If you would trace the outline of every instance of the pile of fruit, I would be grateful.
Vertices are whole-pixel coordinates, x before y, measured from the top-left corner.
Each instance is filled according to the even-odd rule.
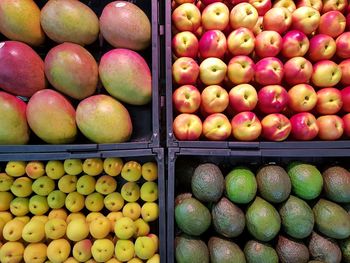
[[[194,171],[191,178],[191,192],[179,194],[175,201],[175,218],[177,226],[180,232],[175,241],[175,252],[177,263],[206,263],[204,262],[221,263],[231,262],[240,263],[292,263],[323,262],[331,263],[350,262],[350,172],[341,166],[331,166],[324,169],[322,173],[313,165],[300,162],[293,162],[288,164],[286,168],[275,164],[271,164],[260,167],[254,174],[252,169],[246,166],[236,166],[224,177],[219,167],[211,163],[200,164]],[[179,177],[179,189],[183,189],[185,182],[189,178]]]
[[[46,163],[35,161],[31,162],[11,161],[6,164],[5,170],[0,176],[0,262],[5,263],[25,262],[30,263],[41,263],[47,260],[54,263],[67,262],[123,262],[140,263],[144,262],[155,263],[160,262],[158,251],[157,221],[159,212],[158,204],[157,165],[152,162],[147,162],[142,165],[135,161],[129,161],[124,164],[121,158],[91,158],[86,160],[74,159],[68,159],[64,161],[52,160]]]
[[[233,139],[243,141],[251,141],[261,139],[273,141],[282,141],[288,138],[295,140],[335,140],[350,136],[350,31],[350,7],[347,0],[299,0],[172,0],[172,49],[174,60],[172,72],[174,86],[173,95],[173,104],[175,111],[173,130],[178,140],[224,140]]]
[[[9,40],[0,42],[0,90],[0,124],[0,144],[27,144],[30,138],[30,130],[44,142],[52,144],[62,144],[75,142],[78,130],[91,141],[97,143],[116,143],[128,141],[132,133],[132,121],[128,111],[122,103],[139,106],[148,104],[152,99],[151,71],[145,59],[137,52],[148,48],[151,42],[151,24],[148,17],[138,6],[126,1],[114,1],[104,7],[100,18],[86,5],[79,1],[71,0],[48,0],[41,11],[33,0],[18,0],[15,5],[12,0],[2,0],[0,4],[0,32]],[[100,58],[100,52],[106,49],[106,44],[98,44],[99,33],[112,48]],[[53,46],[44,57],[44,61],[33,48],[40,50]],[[105,91],[100,92],[98,80],[100,79]],[[30,100],[26,103],[16,96],[26,97]],[[96,58],[89,52],[89,48],[97,53]]]

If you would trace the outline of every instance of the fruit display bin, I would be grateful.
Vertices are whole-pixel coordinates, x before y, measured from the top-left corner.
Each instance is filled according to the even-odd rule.
[[[167,235],[167,258],[169,263],[176,262],[175,257],[175,237],[182,232],[178,227],[175,220],[175,198],[182,193],[192,193],[191,186],[191,177],[196,167],[201,164],[210,163],[217,165],[225,177],[234,167],[243,166],[249,167],[254,172],[263,165],[274,164],[286,167],[291,162],[296,161],[308,163],[316,166],[320,171],[332,165],[338,165],[348,169],[350,153],[347,149],[291,149],[280,149],[242,150],[219,149],[179,148],[169,148],[167,170]],[[239,236],[232,239],[226,239],[236,243],[243,250],[244,244],[252,238],[245,225],[245,230]],[[221,237],[214,229],[211,225],[200,237],[206,244],[209,238],[213,236]],[[246,205],[238,205],[245,214]],[[278,238],[275,238],[269,243],[276,244]],[[212,208],[212,203],[203,203],[210,205],[207,207]]]
[[[141,164],[149,162],[153,162],[157,164],[158,177],[155,181],[158,185],[158,198],[157,202],[159,209],[159,214],[158,219],[149,223],[150,231],[158,236],[159,242],[158,252],[161,258],[161,262],[165,262],[166,254],[166,215],[165,188],[164,165],[164,150],[160,148],[156,148],[152,149],[137,149],[129,150],[85,152],[81,153],[55,152],[45,153],[23,153],[19,154],[15,153],[0,153],[0,165],[3,173],[7,162],[14,161],[24,161],[28,163],[31,161],[42,161],[44,164],[49,161],[54,160],[62,161],[68,159],[79,159],[81,160],[93,158],[99,158],[103,160],[107,158],[121,158],[124,163],[131,161],[135,161]],[[117,191],[119,192],[122,184],[126,182],[119,174],[117,177],[113,177],[117,182]],[[104,207],[100,212],[105,216],[110,212]],[[88,209],[84,208],[80,212],[85,214],[89,213]],[[143,182],[143,178],[136,182],[138,183]],[[114,232],[112,237],[107,237],[114,238]],[[69,210],[65,211],[69,214]],[[71,247],[73,249],[73,243]]]
[[[139,0],[128,0],[142,9],[148,17],[151,23],[152,33],[150,46],[139,53],[146,61],[151,71],[152,77],[152,101],[146,105],[142,106],[135,106],[122,103],[129,112],[133,126],[133,131],[129,141],[122,143],[114,143],[98,144],[89,140],[79,132],[75,141],[71,144],[46,144],[31,131],[30,140],[27,145],[0,145],[0,153],[38,152],[63,152],[61,151],[73,152],[107,150],[140,149],[146,149],[160,146],[160,78],[159,69],[160,54],[159,13],[159,5],[158,1],[149,0],[145,1]],[[98,64],[100,62],[101,56],[114,48],[106,42],[100,33],[99,38],[93,43],[84,47],[93,55]],[[101,1],[95,0],[83,0],[82,2],[92,9],[96,14],[100,18],[103,8],[113,0],[105,0]],[[59,44],[53,42],[47,37],[43,45],[32,48],[38,53],[43,60],[50,49]],[[106,93],[99,81],[95,94],[102,94]],[[47,1],[41,0],[35,0],[36,4],[41,8],[45,5]],[[80,101],[75,100],[70,100],[75,108]],[[8,39],[0,34],[0,42]],[[25,102],[29,98],[21,97]]]

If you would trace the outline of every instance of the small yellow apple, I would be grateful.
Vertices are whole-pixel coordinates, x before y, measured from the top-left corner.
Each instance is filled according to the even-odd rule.
[[[102,175],[97,181],[95,186],[95,190],[100,193],[104,195],[107,195],[114,192],[116,190],[117,186],[117,182],[114,177],[107,175]]]
[[[33,243],[27,245],[24,250],[24,254],[23,256],[24,262],[29,263],[44,263],[47,257],[47,248],[46,244],[42,243]]]
[[[92,176],[96,176],[102,173],[103,171],[103,162],[101,158],[88,158],[90,159],[86,159],[83,163],[83,169],[84,173],[85,173]]]
[[[150,227],[149,224],[145,221],[142,219],[140,218],[134,221],[136,228],[134,235],[134,238],[141,237],[139,236],[144,236],[148,235],[150,231]]]
[[[114,251],[114,245],[112,241],[108,239],[98,239],[94,241],[94,242],[91,249],[92,255],[95,261],[100,262],[106,262],[113,257]]]
[[[158,250],[159,244],[159,240],[158,236],[152,233],[151,233],[147,235],[149,237],[153,240],[155,245],[156,245],[156,253]]]
[[[105,263],[122,263],[122,262],[116,259],[116,258],[112,258]]]
[[[58,160],[52,160],[48,161],[45,167],[46,175],[51,178],[56,180],[61,178],[65,174],[63,162]]]
[[[135,202],[139,199],[140,195],[140,188],[137,183],[133,182],[128,182],[124,184],[121,189],[121,194],[124,200],[128,202]]]
[[[55,183],[53,179],[47,176],[42,176],[37,179],[35,179],[32,185],[33,192],[38,195],[45,196],[49,195],[55,188]]]
[[[147,162],[142,165],[142,177],[147,181],[153,181],[157,179],[158,175],[158,171],[157,164],[153,162]]]
[[[108,218],[103,216],[104,217],[99,217],[92,221],[89,226],[90,233],[93,238],[100,239],[105,238],[110,232],[110,222]]]
[[[146,263],[160,263],[160,255],[159,254],[155,254],[154,256],[149,259],[148,259]]]
[[[66,233],[68,239],[75,242],[80,241],[87,238],[89,234],[89,227],[85,220],[77,219],[76,220],[72,220],[67,226]]]
[[[47,197],[47,201],[50,208],[55,209],[59,209],[63,207],[64,207],[65,204],[66,194],[62,192],[59,190],[55,190],[51,192],[50,192],[48,196]]]
[[[3,263],[18,263],[22,262],[24,251],[24,246],[22,243],[18,242],[8,242],[3,244],[0,250],[0,262]]]
[[[66,174],[71,175],[79,175],[83,170],[82,161],[79,159],[66,159],[64,162],[64,170]]]
[[[29,211],[34,215],[44,215],[49,209],[48,203],[47,202],[47,198],[43,196],[35,195],[29,199]]]
[[[103,195],[97,192],[94,192],[86,197],[85,202],[85,206],[88,210],[92,212],[96,212],[101,211],[104,207],[104,199]]]
[[[22,231],[22,236],[23,240],[29,243],[37,243],[41,241],[45,238],[45,225],[42,221],[38,220],[33,220],[33,218],[30,222],[25,225]]]
[[[9,191],[10,190],[12,185],[14,181],[14,178],[10,176],[5,173],[0,173],[0,191],[5,192],[5,191]]]
[[[15,196],[22,197],[27,197],[31,195],[32,193],[32,181],[30,178],[26,177],[18,177],[20,178],[16,178],[11,187],[11,191]]]
[[[66,208],[71,212],[78,212],[82,210],[84,208],[85,200],[84,196],[77,192],[71,192],[66,196],[65,203]]]
[[[69,257],[68,259],[63,262],[66,263],[78,263],[80,262],[73,257]]]
[[[74,258],[80,262],[85,262],[91,258],[92,256],[91,251],[92,243],[90,239],[84,239],[74,244],[72,253]]]
[[[116,176],[120,174],[123,166],[123,162],[121,158],[113,157],[108,157],[110,158],[106,158],[103,163],[104,172],[109,175],[112,176]]]
[[[98,212],[90,212],[86,217],[86,222],[89,224],[93,221],[99,217],[104,217],[104,215],[102,213]]]
[[[49,212],[48,217],[50,219],[57,218],[61,219],[65,221],[66,220],[68,215],[67,214],[66,210],[62,208],[60,209],[53,209]]]
[[[126,163],[125,164],[122,169],[121,174],[122,177],[126,180],[130,182],[134,182],[138,181],[141,177],[142,172],[142,168],[140,164],[138,162],[134,161],[130,161]]]
[[[140,259],[138,258],[134,258],[130,260],[126,263],[142,263],[144,262]]]
[[[107,195],[104,199],[104,205],[109,211],[113,212],[117,212],[121,210],[124,205],[124,200],[121,194],[117,192],[115,192]]]
[[[67,223],[62,219],[58,218],[52,218],[54,219],[50,219],[45,225],[45,233],[47,238],[54,240],[59,239],[65,236],[67,227]]]
[[[30,161],[32,162],[28,162],[26,166],[25,171],[29,178],[36,179],[44,175],[45,173],[45,166],[43,162],[37,161]]]
[[[9,161],[6,166],[5,171],[9,176],[16,177],[20,177],[24,175],[25,175],[26,171],[25,170],[26,166],[26,162],[22,161]]]
[[[9,212],[7,211],[3,211],[5,212],[0,212],[0,219],[1,219],[6,223],[11,220],[13,219],[13,215]]]
[[[94,192],[95,190],[96,180],[93,176],[89,175],[82,175],[78,180],[76,186],[77,192],[78,192],[83,195],[88,195]]]
[[[147,222],[151,222],[157,220],[159,216],[159,207],[157,203],[151,202],[146,202],[148,203],[144,203],[141,209],[141,214],[143,219]]]
[[[10,209],[11,202],[13,201],[14,197],[12,193],[10,192],[0,192],[0,201],[1,199],[0,206],[0,211],[6,211]]]
[[[68,194],[69,193],[76,191],[77,176],[73,175],[65,175],[59,179],[58,184],[58,189],[63,192]]]
[[[69,242],[65,239],[58,239],[50,242],[47,248],[47,255],[48,259],[52,262],[65,262],[65,261],[69,256],[71,251],[71,247]]]
[[[134,256],[135,252],[134,249],[134,245],[132,241],[128,240],[118,240],[115,247],[115,255],[118,260],[124,262],[131,260]]]
[[[153,202],[157,200],[158,198],[158,187],[157,183],[153,182],[146,182],[141,186],[140,195],[141,195],[141,199],[146,202]]]
[[[153,257],[156,252],[156,246],[153,241],[152,238],[145,236],[141,237],[138,237],[135,242],[135,253],[137,256],[138,257],[143,260],[147,260]]]
[[[107,217],[110,221],[111,226],[111,230],[109,231],[114,232],[114,229],[116,221],[123,217],[123,216],[122,212],[110,212],[107,216]]]
[[[116,221],[114,231],[117,237],[120,239],[126,240],[131,238],[134,234],[136,230],[136,227],[134,222],[131,218],[125,217],[123,217]]]
[[[86,218],[84,214],[80,212],[73,212],[75,213],[70,213],[67,217],[66,222],[68,225],[71,221],[79,219],[87,221],[86,220]]]
[[[17,241],[21,239],[22,237],[22,231],[24,227],[26,224],[23,222],[19,220],[13,219],[6,223],[3,228],[3,238],[8,241]]]
[[[29,201],[27,198],[17,197],[12,200],[10,204],[10,210],[13,215],[18,216],[25,216],[29,211]]]
[[[45,225],[49,220],[48,216],[44,215],[36,215],[32,217],[31,220],[38,220],[44,223]]]
[[[138,203],[134,202],[135,203],[128,203],[124,206],[122,211],[124,216],[124,217],[128,217],[132,219],[133,220],[135,220],[139,218],[141,214],[141,207]]]
[[[30,217],[28,216],[23,216],[19,217],[16,217],[13,219],[21,221],[26,224],[30,221]]]

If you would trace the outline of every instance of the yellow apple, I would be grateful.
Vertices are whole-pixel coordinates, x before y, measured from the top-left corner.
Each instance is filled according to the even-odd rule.
[[[140,195],[141,195],[141,199],[146,202],[153,202],[157,200],[158,198],[158,187],[157,183],[153,182],[146,182],[141,186]]]
[[[30,178],[26,177],[19,177],[21,178],[17,178],[13,183],[11,187],[11,191],[15,196],[22,197],[27,197],[31,195],[32,193],[32,181]]]
[[[123,162],[121,158],[113,157],[108,157],[110,158],[106,158],[103,163],[104,172],[109,175],[112,176],[116,176],[120,174],[123,166]]]
[[[21,217],[16,217],[13,219],[21,221],[25,224],[26,224],[30,221],[30,217],[28,216],[19,216]]]
[[[13,217],[11,213],[7,211],[3,211],[5,212],[0,212],[0,218],[6,223],[13,219]]]
[[[85,206],[88,210],[92,212],[96,212],[101,211],[104,207],[104,199],[103,195],[97,192],[96,192],[87,196],[85,200]]]
[[[43,162],[37,161],[30,161],[32,162],[28,162],[26,166],[25,171],[29,178],[36,179],[44,175],[45,173],[45,166]]]
[[[128,203],[124,206],[122,211],[124,216],[124,217],[128,217],[132,219],[133,220],[135,220],[139,218],[141,214],[141,207],[138,203],[134,202],[135,203]]]
[[[90,233],[93,238],[100,239],[105,238],[110,232],[110,222],[108,218],[106,217],[98,217],[90,223],[89,228]]]
[[[63,262],[66,263],[79,263],[79,261],[78,261],[73,257],[69,257],[68,259]]]
[[[0,250],[0,262],[3,263],[17,263],[22,262],[24,251],[24,246],[22,243],[18,242],[8,242],[3,244]]]
[[[115,179],[111,176],[107,175],[102,175],[97,181],[95,187],[96,191],[104,195],[107,195],[115,191],[117,187],[117,183]]]
[[[144,262],[140,259],[138,258],[134,258],[130,260],[126,263],[142,263]]]
[[[156,245],[156,253],[158,250],[159,244],[159,240],[158,236],[152,233],[151,233],[147,235],[149,237],[153,240],[155,245]]]
[[[65,205],[67,209],[71,212],[77,212],[81,211],[84,207],[84,196],[77,192],[71,192],[66,196]]]
[[[23,258],[25,263],[44,263],[47,257],[47,248],[46,244],[42,243],[35,243],[31,244],[28,244],[24,250]]]
[[[50,195],[48,194],[55,190],[55,184],[54,180],[47,176],[42,176],[35,180],[32,185],[33,192],[38,195],[45,196]]]
[[[147,181],[153,181],[157,179],[158,175],[158,171],[157,164],[153,162],[147,162],[142,165],[142,177]]]
[[[118,240],[115,247],[115,255],[118,260],[124,262],[131,260],[134,256],[135,252],[134,249],[134,245],[132,241],[128,240]]]
[[[114,245],[112,241],[108,239],[98,239],[94,241],[94,242],[91,249],[92,255],[95,261],[100,262],[106,262],[110,259],[111,259],[114,253]]]
[[[94,176],[101,174],[103,171],[103,163],[102,159],[98,158],[88,158],[90,159],[86,159],[83,163],[83,172],[89,175]]]
[[[49,209],[49,208],[46,197],[37,195],[33,195],[29,200],[29,210],[32,214],[37,215],[44,215]]]
[[[71,247],[69,242],[67,240],[63,239],[58,239],[50,242],[47,248],[47,256],[50,261],[54,263],[55,262],[65,262],[65,261],[69,256],[71,251]]]
[[[68,194],[69,193],[76,191],[77,176],[73,175],[65,175],[59,179],[58,184],[58,189],[63,192]]]
[[[45,233],[47,238],[54,240],[59,239],[65,236],[67,227],[67,223],[62,219],[58,218],[52,218],[54,219],[50,219],[45,225]]]
[[[88,237],[89,233],[89,226],[86,222],[86,220],[76,219],[77,220],[73,220],[67,225],[66,234],[68,239],[75,242],[80,241]]]
[[[42,241],[45,237],[45,225],[42,221],[38,220],[33,220],[33,219],[25,225],[22,231],[22,236],[23,240],[29,243],[36,243]]]
[[[137,183],[133,182],[128,182],[124,184],[121,189],[121,194],[124,200],[128,202],[135,202],[139,199],[140,195],[140,188]]]
[[[65,174],[64,167],[62,161],[56,160],[51,160],[49,161],[48,161],[45,168],[46,174],[49,177],[56,180],[61,178]]]
[[[22,161],[9,161],[6,166],[5,171],[9,176],[15,177],[19,177],[25,175],[26,171],[25,170],[26,166],[26,162]]]
[[[122,212],[110,212],[107,216],[107,217],[110,221],[111,226],[111,230],[109,231],[114,232],[114,229],[116,221],[123,217],[123,216]]]
[[[90,212],[86,217],[86,222],[89,224],[96,219],[100,217],[104,217],[104,215],[102,213],[98,212]]]
[[[10,204],[10,210],[13,215],[18,216],[25,216],[29,211],[29,201],[27,198],[17,197],[12,200]]]
[[[0,206],[0,211],[6,211],[10,209],[10,205],[11,203],[14,198],[13,194],[10,192],[0,192],[0,201],[1,199]]]
[[[96,179],[93,177],[89,175],[82,175],[78,180],[76,186],[77,192],[78,192],[83,195],[88,195],[94,192],[95,190]]]
[[[135,253],[137,256],[138,257],[143,260],[147,260],[154,256],[154,255],[156,252],[156,245],[155,245],[153,240],[149,237],[145,236],[143,237],[138,237],[135,242]]]
[[[148,235],[150,231],[150,227],[149,224],[145,221],[142,219],[140,218],[134,221],[136,228],[134,235],[134,238],[141,237],[139,236],[144,236]]]
[[[54,190],[47,196],[47,200],[48,204],[51,209],[59,209],[63,207],[64,207],[65,204],[66,194],[62,192],[59,190]]]
[[[143,219],[147,222],[151,222],[157,220],[159,216],[159,207],[157,203],[151,202],[146,202],[148,203],[144,203],[141,209],[141,214]]]
[[[124,200],[121,194],[117,192],[115,192],[107,195],[104,199],[104,205],[109,211],[114,212],[120,211],[124,205]]]
[[[122,169],[121,174],[122,177],[126,180],[130,182],[134,182],[138,181],[141,177],[142,172],[142,168],[140,164],[138,162],[134,161],[130,161],[126,163],[125,164]]]
[[[0,173],[0,191],[8,191],[10,190],[12,185],[14,181],[14,178],[10,176],[5,173]]]
[[[17,241],[21,239],[22,237],[22,231],[24,227],[26,224],[23,222],[19,220],[13,219],[6,223],[3,228],[3,238],[8,241]]]
[[[62,209],[54,209],[49,212],[48,217],[50,219],[58,218],[64,220],[64,222],[67,218],[67,214],[66,210],[61,208]]]
[[[112,258],[105,263],[122,263],[122,262],[116,259],[116,258]]]
[[[82,161],[79,159],[66,159],[64,162],[64,170],[66,174],[71,175],[77,175],[81,174],[83,170]]]
[[[120,239],[126,240],[131,238],[134,234],[136,230],[136,227],[134,221],[130,218],[127,217],[123,217],[118,220],[117,220],[115,224],[114,231],[117,237]]]
[[[86,263],[98,263],[93,259],[91,259],[85,262]]]
[[[160,255],[159,254],[155,254],[154,256],[149,259],[148,259],[146,263],[160,263]]]
[[[81,220],[85,220],[86,222],[86,218],[84,214],[80,212],[73,212],[75,213],[70,213],[67,217],[66,222],[68,225],[71,221],[80,219]]]
[[[31,220],[38,220],[44,223],[45,224],[47,223],[49,219],[48,216],[44,215],[36,215],[32,217]]]
[[[72,253],[74,258],[80,262],[85,262],[91,258],[92,256],[91,251],[92,243],[90,239],[84,239],[74,244]]]

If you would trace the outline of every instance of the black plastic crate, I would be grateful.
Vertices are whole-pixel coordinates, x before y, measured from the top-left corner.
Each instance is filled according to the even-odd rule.
[[[232,135],[230,141],[210,141],[206,140],[190,141],[182,141],[177,139],[174,134],[173,131],[174,109],[172,101],[173,88],[172,73],[173,56],[172,53],[172,21],[171,17],[172,13],[172,0],[165,0],[165,24],[164,28],[165,40],[165,70],[166,104],[166,122],[167,144],[168,147],[178,148],[211,148],[218,149],[216,148],[227,149],[256,149],[293,148],[303,149],[310,148],[350,148],[350,140],[339,140],[330,142],[318,140],[308,141],[294,141],[290,139],[281,142],[259,141],[248,142],[232,140]]]
[[[174,242],[177,230],[174,215],[174,204],[177,194],[191,192],[190,180],[183,180],[188,184],[179,184],[177,176],[185,170],[185,174],[192,174],[197,165],[210,162],[219,166],[222,171],[224,176],[235,166],[240,165],[251,165],[249,166],[257,169],[264,164],[279,164],[284,166],[293,161],[304,161],[313,164],[317,164],[317,167],[327,167],[327,165],[333,165],[338,164],[349,169],[350,152],[346,149],[276,149],[254,150],[211,149],[187,148],[169,148],[167,170],[168,171],[167,178],[167,255],[168,263],[175,263],[175,246]],[[248,237],[244,233],[233,241],[239,243]]]
[[[158,185],[158,193],[159,217],[157,221],[150,223],[151,227],[159,237],[159,253],[161,258],[161,262],[165,262],[166,256],[166,216],[165,187],[164,164],[165,166],[164,155],[164,150],[161,148],[152,149],[143,149],[111,151],[100,152],[78,153],[59,152],[51,153],[28,153],[18,154],[16,153],[0,154],[0,163],[5,163],[8,161],[46,161],[53,160],[76,159],[97,158],[120,157],[125,162],[135,160],[143,163],[150,161],[156,162],[158,166],[158,177],[157,181]]]
[[[128,142],[113,144],[97,144],[90,141],[79,132],[76,140],[73,144],[55,145],[49,145],[44,142],[31,133],[30,140],[28,145],[0,145],[0,152],[49,152],[66,151],[68,152],[79,151],[114,150],[127,149],[139,149],[156,147],[160,147],[160,76],[159,72],[160,54],[159,14],[159,1],[149,0],[144,1],[140,0],[126,0],[133,3],[142,9],[146,14],[150,20],[152,28],[152,34],[151,45],[145,50],[139,52],[147,62],[152,73],[152,100],[148,105],[140,106],[134,106],[122,103],[128,110],[132,119],[133,131],[131,138]],[[84,47],[94,56],[98,64],[103,54],[114,48],[101,37],[90,45]],[[89,6],[96,14],[99,18],[103,9],[108,3],[113,2],[113,0],[82,0],[80,1]],[[47,37],[43,45],[33,49],[44,59],[49,50],[58,44],[53,42]],[[41,9],[47,1],[43,0],[34,0]],[[102,88],[101,82],[97,88],[96,93],[106,93]],[[70,100],[75,108],[80,101]],[[7,40],[4,36],[0,34],[0,41]]]

